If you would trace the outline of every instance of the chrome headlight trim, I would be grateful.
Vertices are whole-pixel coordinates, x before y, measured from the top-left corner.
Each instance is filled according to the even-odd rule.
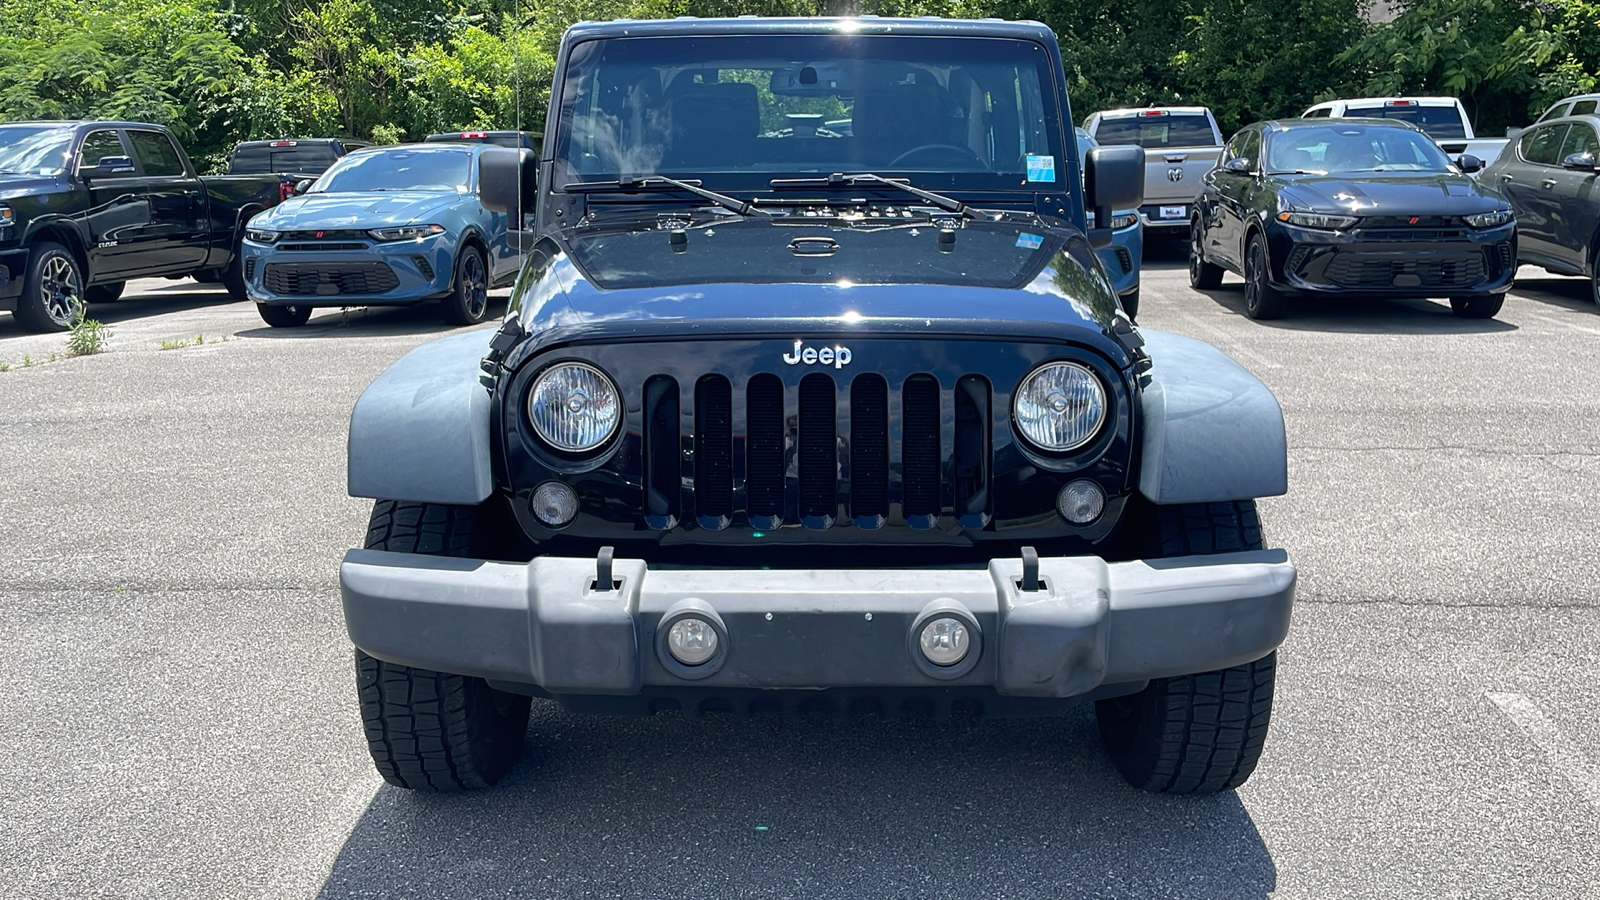
[[[1012,419],[1018,434],[1029,444],[1048,453],[1065,453],[1084,447],[1099,435],[1108,417],[1109,405],[1106,387],[1092,369],[1080,363],[1057,359],[1036,367],[1021,380],[1013,397]]]

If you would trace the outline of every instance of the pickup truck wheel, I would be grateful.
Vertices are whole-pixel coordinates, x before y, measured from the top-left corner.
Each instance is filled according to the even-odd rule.
[[[1470,319],[1489,319],[1497,315],[1503,306],[1504,294],[1481,294],[1449,298],[1453,313],[1458,317]]]
[[[52,242],[41,242],[34,245],[25,277],[22,295],[18,299],[14,315],[18,322],[27,330],[38,332],[65,331],[85,311],[85,304],[82,275],[76,259],[66,247]]]
[[[1204,232],[1201,222],[1197,219],[1191,223],[1191,242],[1188,266],[1191,286],[1197,289],[1208,290],[1217,288],[1220,284],[1224,273],[1221,267],[1207,261],[1204,252]]]
[[[257,304],[258,311],[262,319],[270,326],[277,328],[299,327],[305,324],[310,318],[312,311],[312,306],[276,306],[264,304]]]
[[[488,303],[488,285],[487,270],[482,252],[472,245],[465,245],[457,258],[455,283],[451,293],[443,302],[443,316],[448,323],[456,325],[472,325],[483,321],[487,313]]]
[[[88,303],[106,303],[115,302],[124,293],[126,282],[113,282],[89,287],[85,292],[85,298]]]
[[[1216,671],[1152,680],[1145,689],[1135,694],[1096,702],[1096,719],[1105,745],[1120,773],[1136,788],[1159,793],[1207,794],[1235,788],[1247,781],[1258,764],[1268,730],[1275,680],[1275,652],[1250,663]],[[1261,528],[1253,501],[1155,507],[1152,549],[1165,557],[1232,552],[1262,548]]]
[[[482,679],[415,668],[376,659],[356,650],[357,685],[365,733],[376,768],[386,782],[404,788],[437,793],[488,787],[498,781],[520,757],[529,721],[530,698],[494,690]],[[490,549],[494,530],[488,507],[468,507],[381,500],[374,504],[365,546],[372,549],[451,557],[476,557]]]
[[[192,278],[195,282],[203,284],[214,284],[220,282],[221,278],[221,271],[214,269],[206,269],[194,272]]]
[[[1591,299],[1596,305],[1598,310],[1600,310],[1600,248],[1597,248],[1594,259],[1591,262],[1591,273],[1590,277]]]
[[[220,271],[219,279],[226,289],[231,298],[235,300],[244,300],[248,298],[243,270],[242,245],[236,245],[232,259],[227,267]]]
[[[1140,289],[1136,288],[1128,292],[1119,296],[1119,301],[1125,313],[1130,320],[1136,320],[1138,314],[1140,299]]]
[[[1249,318],[1257,320],[1275,319],[1283,316],[1287,303],[1285,294],[1270,283],[1270,263],[1265,239],[1259,232],[1251,235],[1246,252],[1245,269],[1245,312]]]

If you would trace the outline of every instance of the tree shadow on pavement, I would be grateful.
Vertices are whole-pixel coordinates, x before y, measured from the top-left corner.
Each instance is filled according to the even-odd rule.
[[[1303,295],[1288,297],[1285,315],[1280,319],[1258,320],[1252,323],[1265,328],[1338,333],[1388,334],[1462,334],[1511,332],[1518,326],[1498,319],[1467,319],[1456,316],[1445,301],[1416,300],[1354,295],[1325,296]],[[1210,300],[1223,309],[1244,319],[1244,284],[1234,281],[1216,289],[1191,291]]]
[[[268,326],[264,323],[259,327],[235,332],[238,337],[299,340],[322,338],[383,337],[433,333],[444,334],[461,327],[446,323],[442,317],[440,304],[426,303],[421,305],[402,307],[361,307],[316,309],[306,324],[298,327],[282,328]],[[493,322],[505,314],[508,297],[491,294],[485,322]]]
[[[424,795],[383,786],[341,849],[319,897],[806,897],[1264,897],[1276,888],[1276,868],[1248,812],[1233,793],[1201,798],[1153,796],[1126,786],[1102,751],[1090,706],[1059,719],[908,722],[873,719],[581,718],[536,701],[525,759],[492,791],[461,795]]]

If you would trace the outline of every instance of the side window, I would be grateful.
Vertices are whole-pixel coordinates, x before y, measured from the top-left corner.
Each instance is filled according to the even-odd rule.
[[[1564,116],[1569,105],[1567,102],[1563,101],[1556,104],[1551,107],[1542,115],[1538,121],[1543,121]]]
[[[1519,138],[1518,151],[1524,161],[1537,164],[1554,165],[1559,161],[1558,152],[1567,130],[1567,125],[1554,125],[1531,129]]]
[[[1225,150],[1218,164],[1223,164],[1232,159],[1244,156],[1244,149],[1248,132],[1243,130],[1230,137],[1225,146]]]
[[[1241,146],[1239,156],[1249,160],[1253,169],[1259,169],[1261,146],[1261,132],[1252,128],[1244,133],[1244,141]]]
[[[1331,116],[1332,112],[1332,107],[1325,107],[1323,108],[1310,110],[1303,115],[1303,117],[1316,118],[1326,118]]]
[[[1600,101],[1590,99],[1579,101],[1574,103],[1570,111],[1565,115],[1595,115],[1597,106]]]
[[[150,176],[181,176],[186,173],[181,157],[168,136],[158,132],[133,130],[128,133],[145,175]]]
[[[79,166],[85,168],[97,166],[103,158],[127,155],[119,133],[114,130],[93,131],[85,137],[82,146]]]
[[[1582,124],[1574,124],[1569,127],[1567,135],[1556,157],[1557,164],[1573,154],[1586,153],[1600,158],[1600,142],[1593,127]]]

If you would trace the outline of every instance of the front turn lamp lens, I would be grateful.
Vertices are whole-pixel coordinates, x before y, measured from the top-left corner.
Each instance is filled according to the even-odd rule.
[[[714,657],[718,649],[719,641],[715,626],[700,618],[689,616],[677,620],[669,627],[667,645],[669,653],[679,662],[687,666],[702,665]]]
[[[970,635],[967,625],[958,619],[946,616],[934,619],[926,624],[919,634],[918,641],[922,652],[929,662],[939,666],[952,666],[964,660],[970,645]]]
[[[1063,517],[1074,524],[1083,525],[1091,523],[1097,519],[1104,510],[1105,500],[1104,492],[1097,483],[1087,480],[1076,480],[1063,487],[1058,494],[1057,507]]]
[[[561,527],[571,522],[578,512],[578,502],[574,490],[566,484],[552,481],[543,483],[535,489],[531,502],[531,507],[536,519],[551,527]]]
[[[1059,452],[1077,449],[1094,439],[1105,419],[1107,410],[1105,391],[1099,379],[1086,367],[1076,363],[1062,362],[1047,364],[1029,374],[1019,386],[1014,403],[1014,418],[1019,431],[1030,443],[1046,451]]]
[[[528,412],[532,426],[539,437],[558,450],[569,452],[585,452],[600,447],[616,432],[621,416],[621,402],[614,384],[596,368],[583,363],[566,363],[552,366],[535,381],[528,398]]]

